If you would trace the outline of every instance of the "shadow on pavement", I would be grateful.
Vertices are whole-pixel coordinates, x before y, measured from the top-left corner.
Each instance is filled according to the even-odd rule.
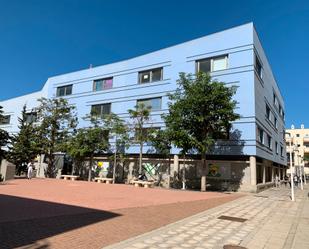
[[[2,249],[19,247],[37,243],[37,241],[78,228],[119,216],[120,214],[111,212],[93,209],[58,203],[37,200],[19,197],[4,195],[0,194],[0,248]],[[31,247],[34,248],[48,248],[48,245],[38,245],[38,247]]]

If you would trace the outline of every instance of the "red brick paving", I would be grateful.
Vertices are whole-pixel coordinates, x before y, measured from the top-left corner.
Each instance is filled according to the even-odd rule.
[[[50,179],[36,179],[30,180],[22,179],[10,181],[5,185],[0,185],[0,237],[2,241],[0,248],[11,248],[28,245],[29,248],[99,248],[157,228],[240,197],[240,193],[228,195],[223,193],[211,192],[204,193],[198,192],[160,189],[156,188],[152,189],[137,188],[126,185],[110,185],[78,181],[69,181]]]

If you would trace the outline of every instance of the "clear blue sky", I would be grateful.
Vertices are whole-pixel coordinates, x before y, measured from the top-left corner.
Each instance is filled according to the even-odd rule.
[[[254,22],[280,88],[285,99],[286,111],[286,126],[289,127],[293,122],[297,127],[302,123],[309,128],[309,79],[308,75],[309,67],[309,1],[305,0],[252,1],[228,0],[224,1],[170,0],[158,0],[154,1],[140,0],[80,0],[0,0],[0,101],[9,98],[40,90],[48,77],[85,68],[92,64],[96,66],[132,57],[252,21]]]

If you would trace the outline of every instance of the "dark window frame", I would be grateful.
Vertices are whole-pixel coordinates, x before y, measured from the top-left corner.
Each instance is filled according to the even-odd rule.
[[[150,101],[155,99],[159,99],[160,101],[160,108],[158,109],[153,109],[152,105],[151,107],[150,105],[150,110],[153,111],[157,111],[162,110],[162,97],[155,97],[151,98],[139,99],[137,101],[137,107],[141,102]],[[146,104],[145,106],[147,107]]]
[[[60,97],[67,96],[72,94],[73,86],[73,84],[69,84],[71,85],[66,85],[57,87],[56,93],[56,97]],[[63,89],[64,90],[63,94],[61,94],[61,90]]]
[[[159,68],[154,68],[147,70],[139,71],[138,74],[138,83],[141,84],[145,84],[149,83],[158,82],[163,80],[163,67],[157,67]],[[160,70],[160,79],[156,80],[153,80],[153,75],[154,73],[152,72]],[[143,81],[142,77],[143,77],[144,74],[146,74],[149,73],[149,81]]]
[[[0,120],[0,125],[9,125],[11,120],[11,115],[3,115],[3,119]]]
[[[94,92],[99,91],[101,91],[111,89],[113,88],[114,78],[112,77],[105,77],[107,78],[102,78],[94,80],[93,81],[93,90]],[[112,86],[110,87],[106,87],[106,81],[108,80],[112,80]],[[99,82],[102,82],[101,87],[102,88],[97,90],[96,85],[96,83],[98,83]]]
[[[211,57],[200,59],[195,61],[195,69],[196,73],[200,72],[200,63],[208,61],[209,65],[209,71],[204,72],[207,73],[209,73],[221,71],[229,69],[228,68],[228,61],[229,57],[228,54],[222,54],[224,55],[220,55],[212,57]],[[224,58],[226,61],[226,67],[225,69],[215,70],[214,71],[213,65],[213,61],[220,58]]]
[[[104,104],[99,104],[91,105],[91,109],[90,114],[92,117],[103,117],[105,115],[109,115],[111,112],[111,103],[102,103]],[[109,106],[109,110],[108,113],[104,113],[104,106]],[[95,112],[94,109],[99,107],[100,109],[100,111],[99,112]]]

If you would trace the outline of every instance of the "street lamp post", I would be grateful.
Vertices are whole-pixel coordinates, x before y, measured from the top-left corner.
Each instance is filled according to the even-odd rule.
[[[304,182],[306,186],[307,184],[306,179],[305,166],[305,162],[304,157],[302,157],[302,161],[304,173]]]
[[[298,155],[298,165],[300,174],[301,186],[301,190],[303,190],[303,186],[302,173],[302,169],[300,163],[300,157],[302,156]]]
[[[294,185],[293,172],[294,168],[293,170],[292,159],[292,138],[291,133],[287,132],[284,133],[287,134],[288,134],[290,138],[289,142],[290,154],[290,172],[291,176],[290,174],[291,188],[291,200],[294,201],[295,201],[294,190]]]

